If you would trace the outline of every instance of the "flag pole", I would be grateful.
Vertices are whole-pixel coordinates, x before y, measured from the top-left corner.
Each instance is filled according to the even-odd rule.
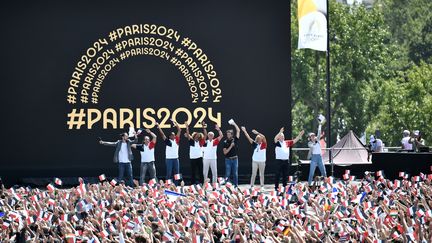
[[[327,142],[327,148],[331,147],[331,108],[330,77],[330,42],[329,29],[330,25],[329,24],[330,20],[329,15],[329,0],[326,0],[327,26],[327,41],[326,62],[326,74],[327,88],[326,92],[327,98],[327,134],[328,141]],[[332,155],[332,150],[330,149],[328,151],[329,157],[329,161],[331,165],[331,176],[334,176],[334,165]]]

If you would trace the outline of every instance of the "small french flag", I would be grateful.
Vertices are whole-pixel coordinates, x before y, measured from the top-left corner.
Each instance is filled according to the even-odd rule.
[[[51,192],[53,192],[55,188],[51,183],[47,185],[47,189]]]
[[[100,176],[99,174],[99,180],[101,181],[105,181],[106,179],[106,178],[105,174],[101,174]]]
[[[69,218],[67,214],[62,214],[60,218],[62,222],[63,221],[68,221],[68,217]]]
[[[182,177],[182,175],[180,174],[175,174],[174,177],[175,180],[180,180]]]
[[[288,176],[288,181],[292,182],[293,180],[294,182],[294,177],[292,176]]]
[[[410,207],[408,211],[408,212],[410,216],[414,216],[415,211],[414,208],[415,207]]]
[[[7,229],[10,225],[10,222],[8,220],[4,220],[2,226],[3,229]]]
[[[280,224],[276,227],[276,231],[279,233],[282,233],[285,228],[286,227]]]
[[[55,200],[50,198],[48,201],[48,204],[54,206],[55,204]]]
[[[112,179],[110,182],[110,183],[112,186],[116,186],[117,182],[115,179]]]
[[[150,180],[148,184],[151,186],[155,185],[157,182],[155,178],[154,178]]]
[[[109,236],[109,232],[104,229],[101,233],[102,238],[107,238]]]
[[[56,179],[54,180],[55,184],[59,185],[60,187],[62,184],[62,180],[58,178],[54,178]]]
[[[192,228],[194,224],[194,222],[190,220],[186,219],[185,219],[183,223],[183,227],[184,226],[188,228]]]
[[[254,231],[256,234],[261,234],[263,231],[263,229],[257,224],[255,224]]]

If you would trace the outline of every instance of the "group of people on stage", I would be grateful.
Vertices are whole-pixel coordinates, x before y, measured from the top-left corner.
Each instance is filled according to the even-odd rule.
[[[266,164],[268,142],[266,136],[256,130],[250,131],[256,136],[252,137],[244,126],[240,127],[231,119],[228,123],[235,128],[226,131],[226,138],[223,142],[223,152],[225,159],[225,181],[229,181],[238,186],[238,146],[241,130],[253,148],[252,161],[252,172],[250,184],[253,188],[258,171],[260,180],[260,186],[264,187],[264,175]],[[121,139],[115,142],[108,142],[100,140],[99,144],[116,147],[113,161],[119,164],[119,180],[126,179],[126,185],[133,186],[132,164],[133,158],[132,148],[137,150],[141,153],[140,185],[144,184],[147,171],[151,179],[156,178],[155,157],[154,153],[157,135],[148,129],[144,130],[151,136],[145,136],[141,144],[138,143],[138,133],[131,140],[128,133],[121,134]],[[185,123],[186,131],[185,136],[189,142],[189,155],[191,166],[191,184],[203,183],[208,177],[209,170],[211,170],[213,184],[217,181],[217,149],[224,136],[219,126],[215,124],[216,135],[213,131],[207,132],[207,124],[202,122],[203,131],[190,133],[189,124]],[[285,140],[283,126],[274,137],[276,164],[275,188],[277,191],[281,179],[283,187],[287,186],[290,163],[290,148],[300,140],[305,131],[301,131],[296,138]],[[177,186],[180,179],[179,148],[181,133],[181,129],[178,123],[173,121],[176,131],[170,133],[167,137],[157,122],[157,128],[165,144],[166,180],[172,180]],[[318,133],[308,133],[308,143],[311,162],[308,181],[311,185],[316,166],[320,171],[322,176],[326,176],[326,170],[322,159],[320,140],[317,134],[321,135],[321,123],[318,128]]]

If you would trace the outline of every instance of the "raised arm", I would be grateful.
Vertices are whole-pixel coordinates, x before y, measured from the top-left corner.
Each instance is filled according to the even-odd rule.
[[[249,135],[245,127],[243,126],[242,125],[241,129],[244,133],[248,141],[252,144],[254,141]]]
[[[176,136],[179,137],[180,137],[181,133],[181,129],[179,125],[176,121],[172,120],[171,120],[176,128],[177,128],[177,131]]]
[[[238,125],[234,122],[232,125],[235,127],[236,131],[235,137],[236,136],[239,140],[240,134],[240,129]]]
[[[157,139],[157,135],[150,130],[151,129],[148,129],[144,130],[152,136],[152,142],[155,143],[156,143]]]
[[[187,122],[183,125],[185,125],[186,131],[185,136],[190,140],[192,140],[193,139],[191,135],[190,136],[189,126],[187,125],[189,125]]]
[[[280,128],[279,132],[275,135],[274,140],[275,144],[276,143],[278,142],[278,138],[282,133],[283,135],[284,129],[284,127],[283,127],[281,128]]]
[[[221,141],[223,137],[223,134],[219,126],[217,125],[215,125],[215,129],[218,131],[218,135],[217,140]]]
[[[115,147],[117,145],[118,141],[116,142],[109,142],[101,140],[100,139],[99,143],[106,146],[110,146]]]
[[[166,140],[166,137],[163,131],[159,125],[159,123],[156,123],[156,125],[161,135],[163,140]]]
[[[265,135],[264,135],[256,130],[254,129],[253,128],[252,133],[253,133],[257,135],[259,135],[263,137],[263,143],[267,143]]]
[[[206,127],[207,129],[207,125],[203,120],[202,124],[204,137],[205,141],[207,139],[207,135],[208,135],[207,131]]]
[[[304,131],[303,129],[293,141],[293,144],[297,143],[301,138],[303,136],[304,132]]]

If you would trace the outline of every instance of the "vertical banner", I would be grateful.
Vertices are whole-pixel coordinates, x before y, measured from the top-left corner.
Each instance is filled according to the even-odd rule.
[[[307,48],[316,50],[321,51],[327,51],[327,19],[326,0],[298,0],[298,12],[299,30],[298,49],[302,49]]]

